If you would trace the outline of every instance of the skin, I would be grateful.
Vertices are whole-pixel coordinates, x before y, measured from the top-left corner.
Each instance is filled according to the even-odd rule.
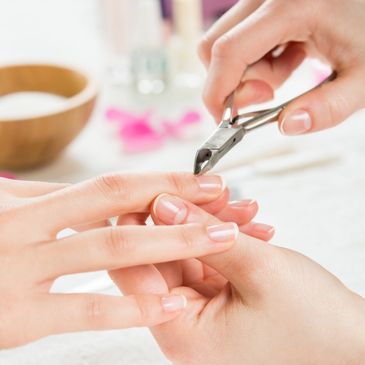
[[[236,244],[230,250],[204,257],[160,265],[123,269],[114,273],[114,280],[126,294],[145,294],[169,292],[186,295],[189,307],[176,318],[166,323],[152,327],[152,332],[165,355],[176,365],[216,365],[220,364],[241,365],[291,364],[304,365],[359,365],[365,362],[365,301],[349,290],[336,278],[323,268],[306,257],[293,251],[270,245],[241,233]],[[153,219],[158,224],[170,224],[165,214],[161,214],[161,199],[173,199],[186,206],[186,213],[179,223],[198,222],[205,224],[219,223],[218,219],[191,203],[165,194],[156,199],[152,208]]]
[[[205,189],[199,179],[189,174],[169,174],[124,175],[118,174],[103,176],[75,185],[17,181],[0,178],[0,348],[7,348],[24,344],[48,335],[73,331],[100,330],[138,326],[152,326],[175,318],[184,308],[185,298],[179,294],[170,293],[167,287],[165,292],[118,297],[89,294],[55,294],[49,292],[54,280],[63,275],[106,269],[113,275],[115,269],[203,256],[227,250],[234,245],[236,236],[217,241],[208,235],[209,226],[199,223],[174,226],[142,226],[136,223],[136,217],[148,217],[150,205],[161,192],[176,194],[194,202],[224,221],[236,221],[228,225],[232,231],[238,232],[238,223],[242,230],[255,236],[255,225],[250,222],[257,212],[257,202],[249,201],[238,208],[230,204],[228,191],[219,177],[204,178]],[[72,226],[78,233],[62,239],[56,238],[58,232]],[[124,225],[111,227],[108,218],[120,215],[119,223]],[[265,237],[270,238],[273,232],[269,227]],[[258,232],[256,236],[265,235],[265,232]]]
[[[210,29],[200,44],[199,51],[201,58],[208,70],[208,76],[205,87],[204,98],[207,107],[218,121],[221,117],[225,98],[235,89],[239,88],[236,97],[237,107],[269,100],[273,97],[275,91],[291,74],[307,56],[319,58],[327,63],[337,72],[338,76],[336,80],[292,102],[280,116],[279,127],[284,134],[298,134],[317,131],[337,125],[357,110],[365,106],[365,92],[363,86],[363,77],[365,70],[365,0],[320,0],[316,1],[308,0],[291,1],[283,0],[241,0]],[[297,115],[307,118],[307,129],[290,128],[284,122],[293,120],[289,117]],[[283,45],[280,56],[274,57],[272,51]]]

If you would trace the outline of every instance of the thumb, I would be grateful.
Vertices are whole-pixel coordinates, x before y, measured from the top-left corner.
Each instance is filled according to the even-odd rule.
[[[363,70],[357,69],[358,70],[347,71],[338,75],[336,79],[321,86],[307,93],[293,101],[289,105],[280,115],[279,126],[281,132],[286,135],[298,135],[311,132],[314,132],[333,127],[343,121],[356,111],[365,106],[364,75]]]

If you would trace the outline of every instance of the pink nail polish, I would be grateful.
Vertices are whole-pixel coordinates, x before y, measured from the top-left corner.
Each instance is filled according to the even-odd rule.
[[[254,223],[252,229],[258,232],[269,233],[269,234],[273,233],[275,229],[272,226],[260,223]]]
[[[247,200],[236,201],[232,201],[228,203],[231,208],[241,209],[243,208],[247,208],[253,206],[256,202],[256,201],[251,199],[247,199]]]
[[[174,312],[179,311],[187,307],[187,301],[186,297],[182,295],[181,295],[176,296],[162,297],[161,302],[163,309],[167,312]]]
[[[201,190],[206,193],[218,195],[223,192],[225,188],[225,184],[223,180],[220,176],[214,176],[205,175],[197,177],[197,179],[198,183]]]
[[[161,195],[157,200],[154,207],[155,213],[160,220],[166,224],[175,225],[182,224],[185,220],[188,213],[188,209],[184,202],[180,198],[168,195]]]
[[[210,239],[216,242],[229,242],[234,241],[237,239],[239,231],[237,224],[233,223],[223,223],[225,224],[215,225],[207,227],[207,232]]]
[[[304,110],[298,110],[286,116],[285,117],[281,125],[281,133],[288,135],[299,135],[303,133],[308,132],[312,127],[312,123],[310,114]]]

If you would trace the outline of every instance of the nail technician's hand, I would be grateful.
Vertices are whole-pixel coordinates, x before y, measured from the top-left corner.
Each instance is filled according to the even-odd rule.
[[[273,91],[284,82],[299,65],[307,55],[321,58],[331,65],[339,74],[336,80],[294,101],[280,116],[280,129],[284,134],[293,135],[316,131],[331,127],[339,123],[359,109],[365,106],[365,91],[363,84],[365,69],[365,2],[357,0],[321,0],[317,1],[307,0],[294,1],[280,0],[241,0],[214,25],[201,43],[200,54],[209,71],[205,91],[205,101],[208,108],[218,121],[221,117],[225,98],[239,85],[239,90],[236,100],[239,107],[272,99]],[[286,48],[280,56],[274,57],[272,51],[282,44]]]
[[[151,203],[162,191],[176,194],[203,206],[209,211],[216,211],[218,216],[229,219],[235,207],[226,206],[228,196],[220,177],[214,176],[197,178],[189,174],[152,174],[148,175],[113,175],[101,177],[73,186],[0,179],[0,349],[19,345],[52,334],[75,331],[110,329],[161,323],[175,318],[185,305],[185,299],[180,295],[171,295],[168,290],[162,293],[123,297],[116,297],[91,294],[53,294],[49,292],[54,280],[63,275],[106,269],[110,270],[135,265],[158,263],[216,253],[229,249],[234,243],[238,230],[237,225],[233,223],[211,227],[199,223],[175,227],[137,226],[109,227],[106,220],[113,216],[121,215],[120,219],[148,212]],[[257,210],[256,203],[248,204],[240,210],[247,224]],[[76,227],[80,233],[61,239],[56,238],[57,232],[68,227]]]
[[[350,291],[340,282],[323,268],[307,258],[295,252],[266,244],[256,239],[240,234],[236,244],[230,250],[200,258],[204,265],[204,269],[188,260],[182,263],[181,278],[174,283],[169,280],[170,272],[163,267],[153,269],[148,266],[123,270],[113,278],[124,292],[131,294],[163,293],[168,289],[174,294],[187,296],[188,308],[175,319],[167,323],[153,327],[152,331],[162,350],[175,365],[219,365],[223,364],[240,365],[294,364],[299,365],[359,365],[365,362],[365,301]],[[220,224],[221,222],[194,205],[177,197],[162,195],[155,202],[152,209],[155,222],[163,224],[197,222],[205,224]],[[168,212],[167,206],[176,207]]]

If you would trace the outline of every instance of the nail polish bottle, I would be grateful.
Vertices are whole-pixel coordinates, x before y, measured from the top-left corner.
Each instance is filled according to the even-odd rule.
[[[134,10],[134,5],[132,1],[128,0],[99,0],[103,18],[103,25],[108,54],[108,66],[107,70],[109,78],[112,84],[119,85],[127,85],[131,83],[130,70],[130,66],[131,40],[130,33],[133,26]]]
[[[134,36],[132,56],[132,70],[134,86],[139,93],[144,94],[160,94],[166,89],[167,81],[167,58],[165,50],[163,46],[163,24],[160,4],[158,0],[137,0],[136,5],[136,11]]]
[[[203,70],[197,54],[197,46],[203,31],[202,4],[202,0],[173,0],[172,4],[173,18],[173,24],[174,34],[170,42],[171,75],[175,86],[180,87],[193,88],[197,88],[201,85],[203,78]]]

